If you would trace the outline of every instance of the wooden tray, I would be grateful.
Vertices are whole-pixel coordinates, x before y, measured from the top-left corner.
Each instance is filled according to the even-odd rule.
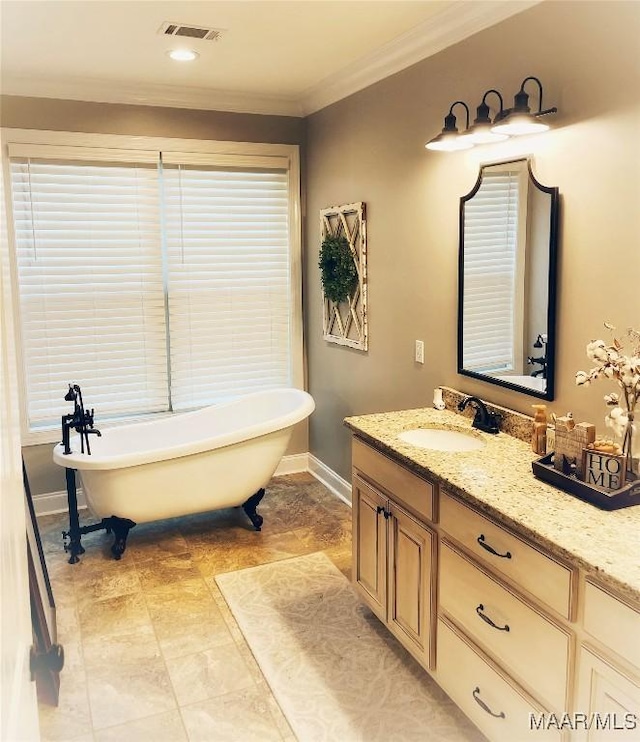
[[[580,499],[605,510],[615,510],[640,504],[640,479],[634,481],[617,490],[609,491],[599,488],[556,470],[552,464],[553,455],[552,453],[532,462],[533,473],[538,478]]]

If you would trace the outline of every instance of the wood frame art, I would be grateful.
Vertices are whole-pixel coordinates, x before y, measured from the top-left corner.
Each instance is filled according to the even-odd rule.
[[[358,282],[351,295],[344,302],[336,303],[323,296],[323,336],[326,341],[364,351],[368,350],[367,295],[367,255],[366,210],[364,201],[326,208],[320,211],[321,242],[328,236],[344,236],[348,241],[358,276]]]

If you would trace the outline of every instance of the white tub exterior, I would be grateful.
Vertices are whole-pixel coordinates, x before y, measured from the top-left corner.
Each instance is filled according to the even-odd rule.
[[[77,469],[90,510],[98,519],[113,515],[140,523],[241,505],[270,480],[287,448],[294,425],[309,416],[315,407],[312,397],[302,390],[283,389],[255,393],[227,403],[154,421],[104,429],[101,437],[90,436],[91,455],[78,453],[79,441],[75,436],[71,442],[72,454],[64,455],[61,443],[54,448],[53,459],[59,466]]]

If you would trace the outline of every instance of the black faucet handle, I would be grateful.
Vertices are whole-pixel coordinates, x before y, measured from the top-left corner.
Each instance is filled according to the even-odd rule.
[[[501,414],[497,412],[491,412],[487,411],[487,414],[484,421],[484,431],[489,433],[496,434],[500,432],[500,425],[503,418]]]

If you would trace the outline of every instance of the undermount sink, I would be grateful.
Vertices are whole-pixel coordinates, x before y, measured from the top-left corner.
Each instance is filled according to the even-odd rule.
[[[465,452],[482,449],[486,443],[478,437],[470,433],[438,428],[418,428],[399,433],[398,438],[404,442],[421,448],[449,452]]]

